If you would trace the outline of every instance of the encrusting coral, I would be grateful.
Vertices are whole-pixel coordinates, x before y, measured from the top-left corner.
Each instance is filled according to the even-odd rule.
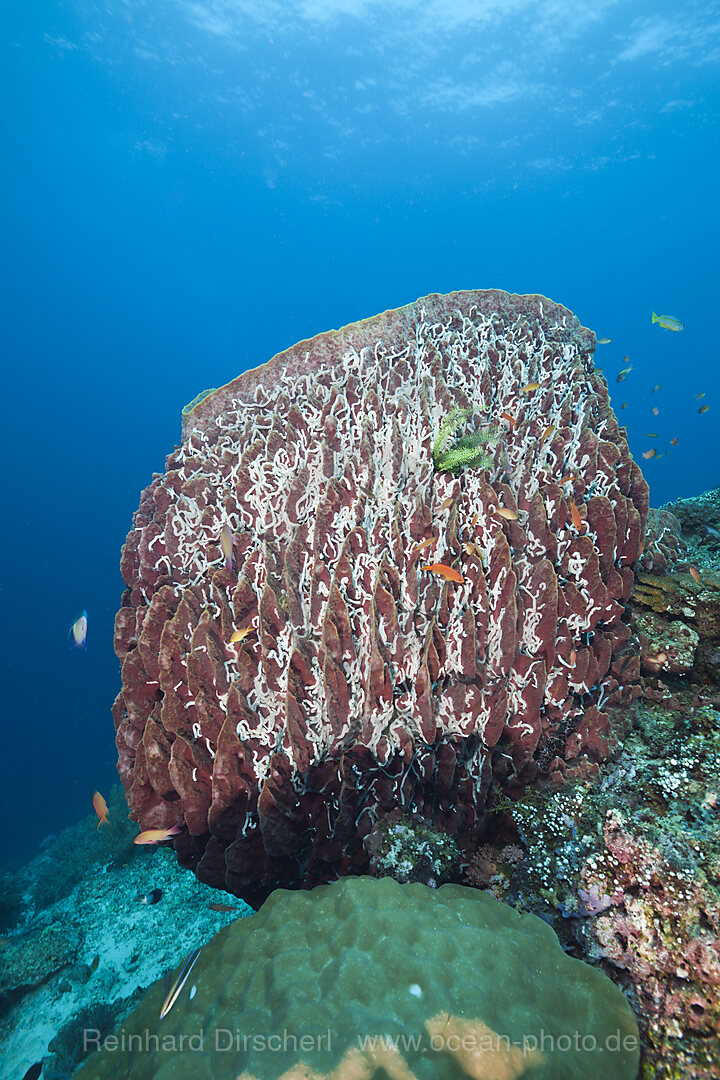
[[[115,647],[122,664],[122,690],[114,707],[120,772],[133,814],[144,828],[182,825],[174,848],[203,881],[229,889],[256,904],[276,885],[305,885],[368,869],[364,840],[378,818],[396,809],[425,819],[469,851],[476,842],[493,773],[501,789],[521,791],[541,774],[576,776],[594,773],[609,749],[605,702],[629,702],[637,693],[638,667],[627,664],[628,627],[620,620],[631,586],[648,507],[648,490],[612,411],[605,381],[593,368],[595,337],[567,310],[543,297],[490,291],[437,295],[297,345],[184,410],[182,442],[144,493],[122,555],[122,571],[127,587],[116,621]],[[460,419],[472,427],[448,446]]]
[[[638,1020],[643,1041],[641,1077],[645,1080],[720,1080],[720,711],[709,706],[692,707],[692,689],[678,689],[687,679],[674,676],[677,709],[638,699],[627,709],[610,711],[623,743],[618,758],[601,766],[601,782],[531,790],[520,802],[499,801],[496,810],[505,819],[499,844],[484,843],[468,865],[466,881],[544,919],[553,927],[567,951],[603,968],[626,993]]]

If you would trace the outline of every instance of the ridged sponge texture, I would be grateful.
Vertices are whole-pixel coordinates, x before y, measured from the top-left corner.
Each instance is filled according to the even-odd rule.
[[[164,1019],[158,1019],[167,988],[159,983],[148,991],[110,1044],[98,1051],[77,1074],[77,1080],[424,1080],[518,1080],[559,1080],[605,1078],[635,1080],[640,1046],[635,1019],[622,993],[602,972],[564,954],[552,929],[535,916],[523,914],[483,893],[451,884],[434,891],[423,885],[362,877],[345,879],[307,891],[275,891],[254,917],[239,919],[215,936],[203,949],[174,1007]]]
[[[122,690],[114,706],[119,773],[141,829],[183,826],[173,846],[201,881],[238,894],[256,908],[275,887],[305,887],[368,872],[365,841],[376,821],[396,809],[425,818],[471,853],[477,845],[492,779],[511,797],[543,776],[556,782],[595,774],[610,752],[608,716],[601,707],[626,703],[640,693],[638,664],[628,654],[629,628],[623,620],[648,509],[648,489],[611,407],[606,381],[594,368],[595,335],[568,310],[543,297],[484,290],[432,296],[298,344],[191,404],[183,415],[183,440],[142,495],[120,562],[126,588],[116,622],[115,647],[122,666]]]

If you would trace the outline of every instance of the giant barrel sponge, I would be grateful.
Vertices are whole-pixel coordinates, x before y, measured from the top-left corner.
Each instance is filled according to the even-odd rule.
[[[636,1080],[640,1044],[635,1019],[621,991],[602,972],[566,955],[549,925],[472,889],[447,884],[436,890],[366,877],[350,878],[308,892],[277,890],[253,917],[238,919],[215,936],[203,949],[174,1007],[161,1021],[159,1017],[167,987],[160,983],[150,989],[110,1042],[77,1073],[77,1080],[456,1080]]]
[[[627,654],[628,628],[621,620],[647,517],[648,490],[611,409],[606,382],[593,368],[594,335],[571,312],[545,298],[488,291],[437,295],[298,344],[220,389],[199,395],[183,413],[183,440],[143,494],[120,563],[127,587],[116,622],[115,647],[122,664],[122,690],[114,706],[119,766],[132,814],[144,829],[184,825],[173,845],[202,881],[233,891],[257,906],[274,886],[310,885],[368,868],[364,840],[378,818],[395,809],[422,817],[471,850],[482,825],[492,774],[503,790],[518,792],[538,778],[589,775],[608,754],[607,704],[637,695],[638,662]]]

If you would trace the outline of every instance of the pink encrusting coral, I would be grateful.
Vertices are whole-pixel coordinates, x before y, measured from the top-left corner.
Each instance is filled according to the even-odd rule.
[[[187,825],[174,847],[200,878],[257,901],[273,886],[308,884],[368,866],[362,842],[379,816],[398,808],[431,821],[467,847],[477,839],[493,771],[503,787],[520,789],[548,770],[557,778],[594,770],[608,751],[605,703],[637,694],[637,665],[627,653],[629,631],[620,618],[632,584],[648,507],[648,490],[612,411],[605,382],[593,369],[594,336],[569,311],[545,298],[486,291],[437,295],[296,345],[186,409],[182,444],[144,492],[121,558],[126,590],[115,628],[124,685],[114,707],[121,778],[142,828]],[[447,452],[482,436],[490,464],[441,472],[437,467],[438,436]],[[423,569],[429,563],[453,568],[460,583]],[[232,531],[232,561],[222,548],[226,527]],[[233,633],[251,626],[254,631],[232,643]]]

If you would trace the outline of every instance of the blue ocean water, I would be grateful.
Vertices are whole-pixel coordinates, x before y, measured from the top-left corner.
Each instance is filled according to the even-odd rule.
[[[435,292],[487,287],[542,293],[567,306],[610,343],[596,356],[650,486],[653,505],[717,485],[718,139],[720,24],[717,2],[676,4],[603,0],[426,0],[37,0],[27,5],[5,0],[0,5],[2,52],[2,337],[3,363],[2,696],[0,803],[4,822],[0,861],[28,856],[44,837],[91,811],[92,790],[107,791],[117,778],[110,705],[121,684],[111,634],[122,589],[118,557],[141,491],[179,440],[181,408],[204,387],[221,385],[296,341]],[[69,649],[68,627],[87,608],[87,651]],[[686,328],[675,334],[651,324],[651,311],[679,316]],[[644,462],[639,455],[654,445],[665,456]],[[615,377],[629,362],[634,369],[620,385]]]

